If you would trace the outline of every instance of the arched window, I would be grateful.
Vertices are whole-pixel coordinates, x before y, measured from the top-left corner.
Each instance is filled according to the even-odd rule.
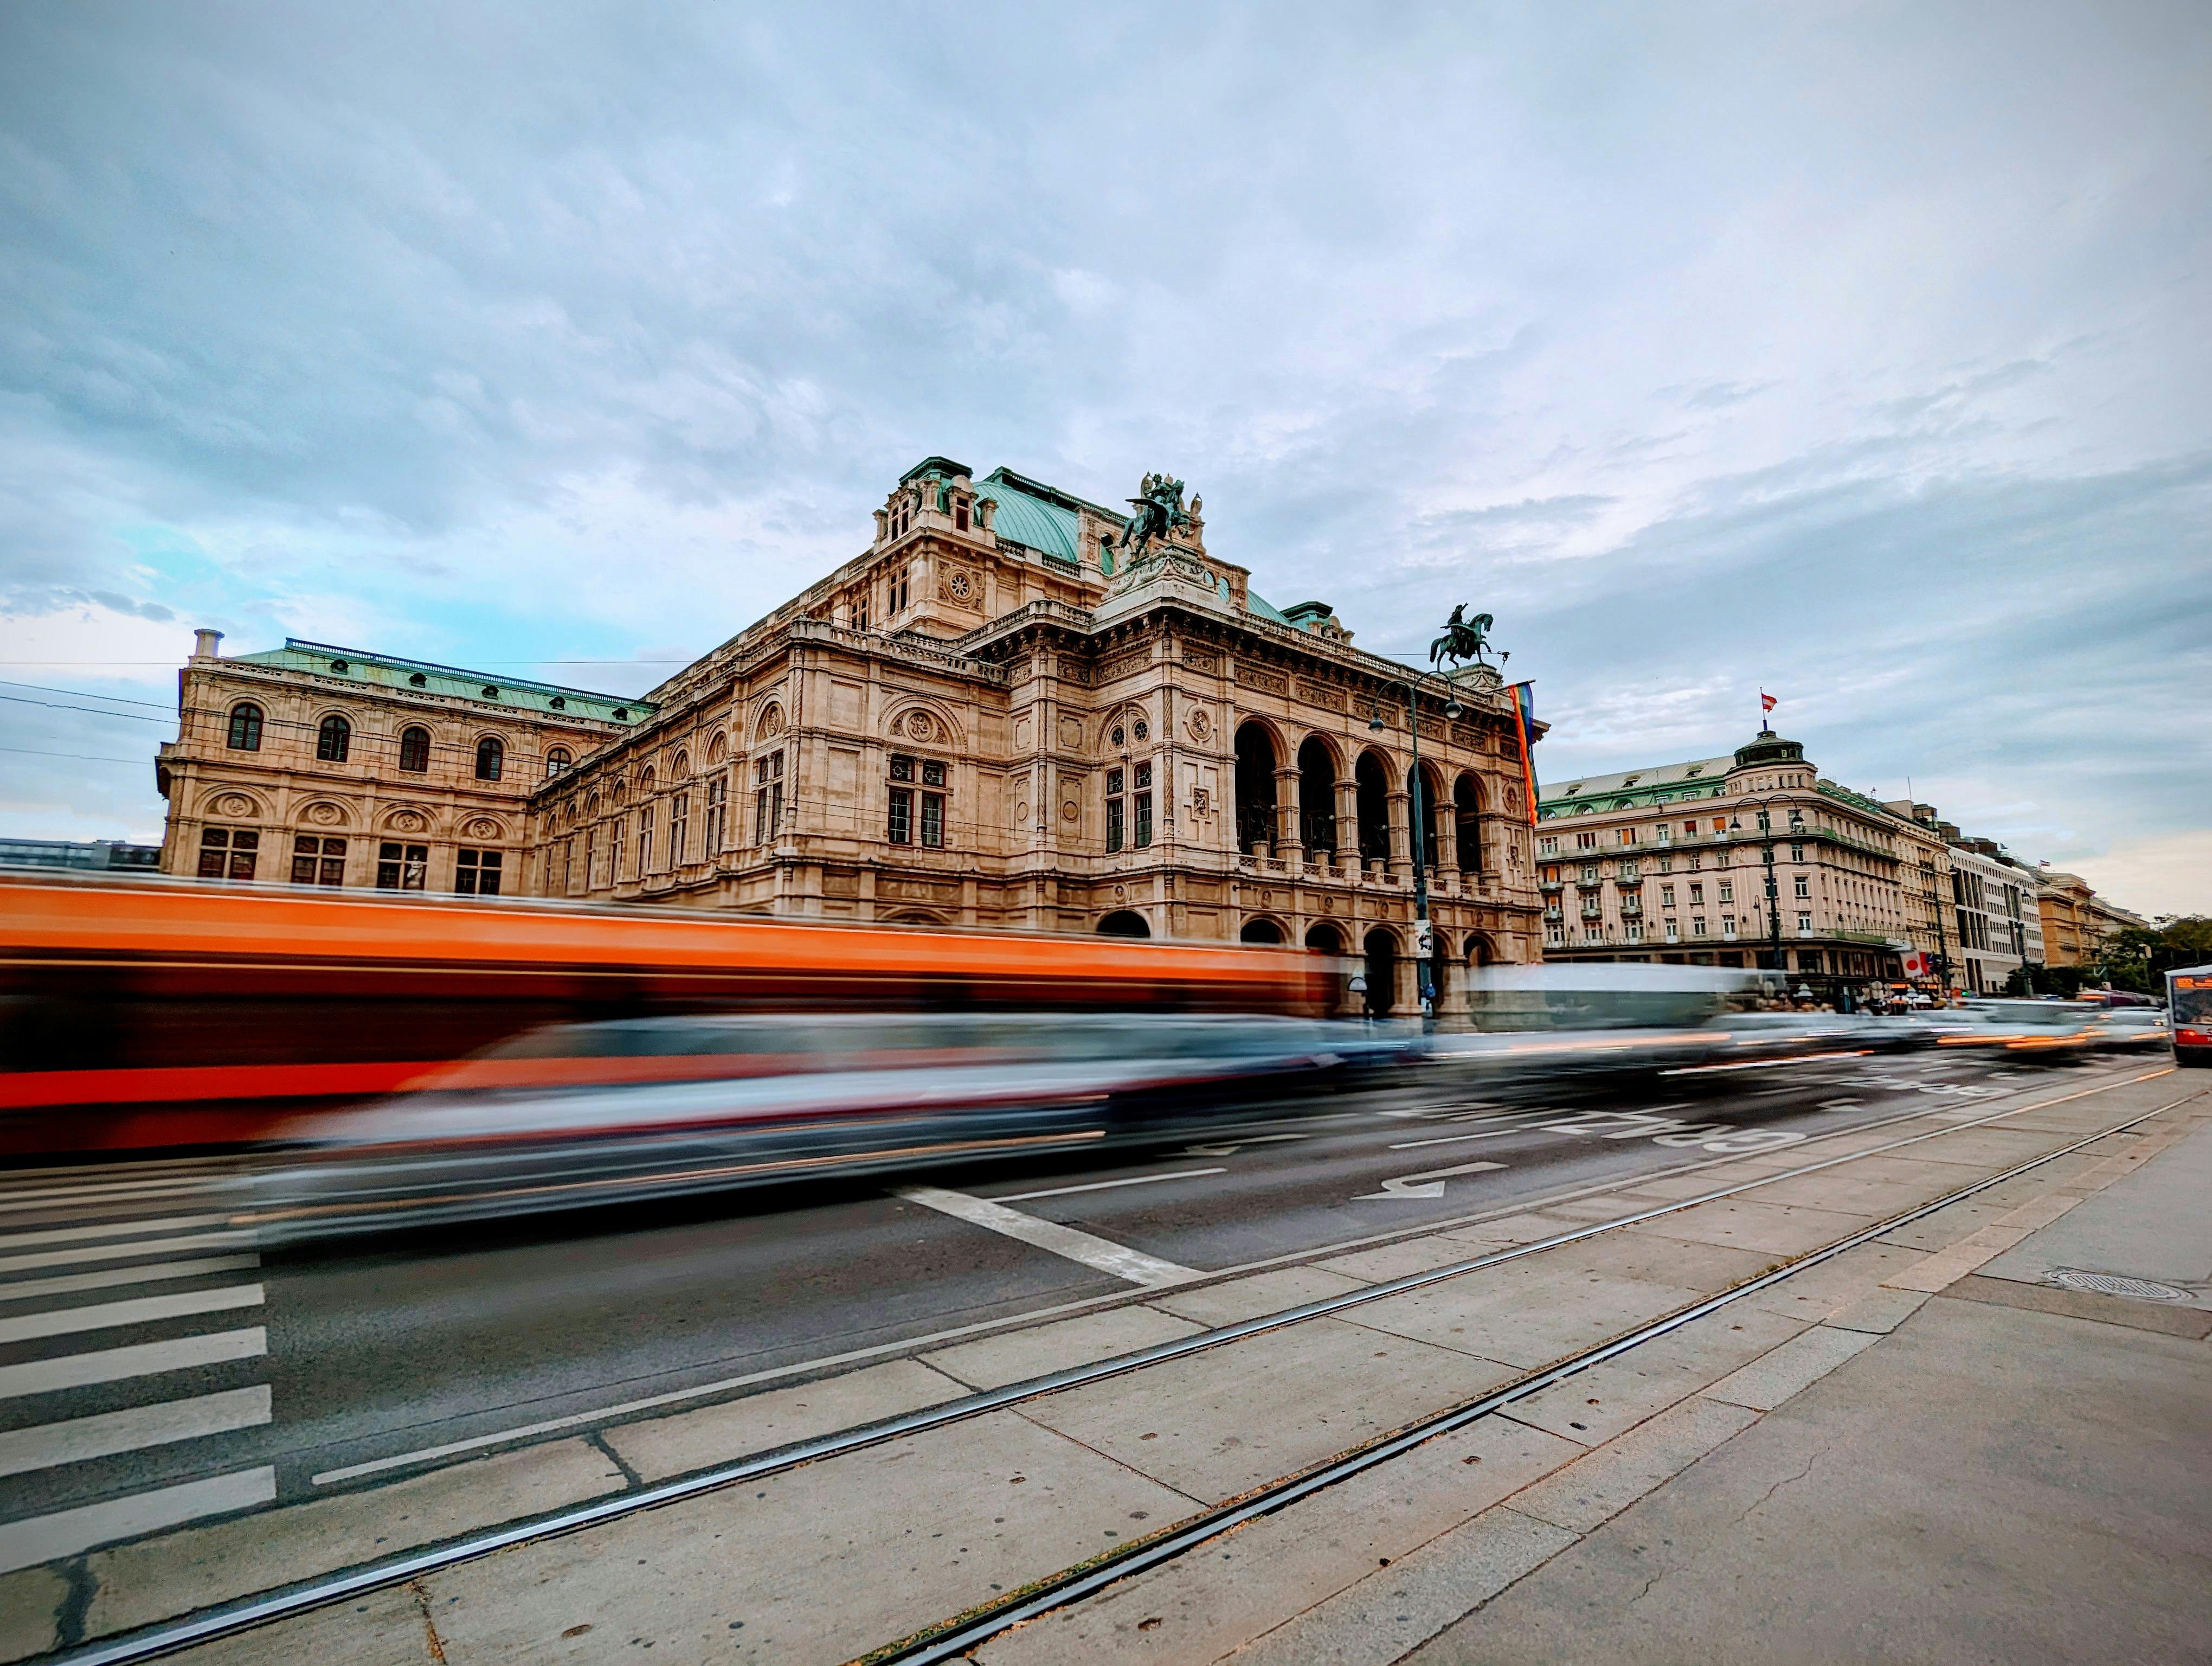
[[[1391,854],[1388,812],[1388,778],[1381,758],[1373,751],[1362,752],[1355,766],[1358,848],[1361,857],[1370,860],[1385,860]]]
[[[1264,917],[1248,921],[1240,930],[1239,940],[1244,944],[1279,945],[1285,941],[1281,927],[1275,922]]]
[[[478,780],[496,781],[502,777],[504,751],[502,741],[495,737],[485,737],[479,741],[476,753],[475,775]]]
[[[1235,739],[1235,777],[1237,835],[1240,852],[1249,853],[1261,844],[1272,846],[1276,838],[1276,756],[1272,737],[1261,725],[1249,722],[1239,727]]]
[[[418,726],[411,726],[402,731],[399,745],[398,768],[402,772],[425,773],[429,767],[431,739],[428,728]]]
[[[1309,737],[1302,745],[1297,757],[1299,769],[1299,821],[1301,841],[1310,852],[1333,853],[1336,848],[1335,762],[1327,745],[1317,737]]]
[[[1097,924],[1097,934],[1127,938],[1149,938],[1151,934],[1148,923],[1143,915],[1133,910],[1116,910],[1103,916]]]
[[[323,719],[319,727],[316,755],[319,761],[337,763],[346,762],[349,752],[350,725],[343,716],[333,714]]]
[[[573,764],[573,757],[568,749],[556,746],[549,750],[546,757],[546,775],[549,779],[560,775],[568,770]]]
[[[1457,866],[1465,873],[1479,873],[1482,867],[1482,842],[1480,790],[1473,775],[1462,773],[1455,783],[1453,808]]]
[[[263,708],[251,702],[241,702],[233,708],[229,715],[228,745],[230,750],[257,751],[260,748],[264,720]]]

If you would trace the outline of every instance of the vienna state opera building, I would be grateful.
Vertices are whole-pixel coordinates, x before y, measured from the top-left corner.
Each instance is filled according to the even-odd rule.
[[[1373,1006],[1411,1010],[1416,861],[1424,860],[1443,998],[1457,994],[1453,966],[1541,958],[1540,910],[1531,856],[1526,749],[1511,691],[1482,663],[1437,678],[1361,650],[1324,603],[1274,608],[1249,587],[1247,569],[1207,552],[1200,499],[1182,508],[1180,483],[1148,478],[1132,519],[1002,468],[979,480],[962,464],[933,456],[908,471],[878,511],[866,550],[640,698],[629,699],[295,639],[274,650],[223,657],[217,632],[203,630],[180,678],[180,738],[159,751],[156,781],[167,803],[163,869],[203,879],[681,905],[757,914],[1297,945],[1369,958]],[[1407,679],[1417,683],[1421,826],[1416,830]]]

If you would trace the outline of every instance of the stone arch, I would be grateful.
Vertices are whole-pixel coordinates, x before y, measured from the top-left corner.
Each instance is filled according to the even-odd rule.
[[[1289,942],[1288,934],[1279,921],[1269,916],[1255,916],[1245,921],[1239,933],[1239,942],[1246,944],[1280,945]]]
[[[1274,771],[1281,752],[1271,726],[1248,717],[1240,722],[1235,735],[1235,802],[1237,837],[1239,852],[1249,853],[1261,845],[1272,845],[1276,835],[1276,785]]]
[[[352,714],[344,708],[331,708],[310,716],[318,763],[348,763],[358,726]]]
[[[770,697],[761,708],[755,717],[752,727],[753,741],[756,745],[772,743],[783,734],[786,726],[782,707],[779,700]]]
[[[472,746],[471,770],[476,780],[504,780],[511,746],[506,737],[498,732],[486,731],[477,733]]]
[[[403,804],[389,807],[380,819],[381,830],[390,833],[410,836],[422,836],[434,831],[437,822],[437,812],[428,806],[414,804]]]
[[[1389,818],[1389,784],[1391,774],[1383,754],[1371,748],[1361,751],[1354,767],[1358,823],[1358,850],[1362,859],[1387,860],[1390,854]]]
[[[1408,796],[1408,817],[1414,837],[1409,838],[1409,851],[1418,847],[1418,859],[1421,866],[1432,871],[1439,866],[1442,853],[1437,828],[1438,812],[1443,801],[1441,779],[1433,764],[1425,760],[1416,769],[1408,767],[1405,783]],[[1419,791],[1414,792],[1417,778]]]
[[[343,801],[327,798],[314,798],[295,807],[291,818],[297,826],[342,830],[350,825],[352,816],[349,807]]]
[[[940,914],[927,909],[907,909],[882,916],[884,923],[944,927],[951,923]]]
[[[1098,921],[1096,929],[1097,934],[1105,936],[1148,939],[1152,934],[1149,923],[1140,913],[1128,909],[1119,909],[1106,914]]]
[[[1298,771],[1298,825],[1301,843],[1310,851],[1334,851],[1338,844],[1336,786],[1341,764],[1337,751],[1327,738],[1313,733],[1302,740],[1296,757]]]
[[[729,738],[726,731],[717,729],[714,733],[708,750],[708,764],[710,768],[720,765],[727,760],[730,749]]]
[[[1494,944],[1487,934],[1480,932],[1470,933],[1466,939],[1463,947],[1463,957],[1469,967],[1480,967],[1496,964],[1496,956]]]
[[[1099,727],[1097,748],[1103,753],[1116,755],[1149,746],[1153,739],[1151,715],[1140,701],[1127,701],[1114,708]],[[1117,742],[1114,738],[1118,731],[1122,738]]]
[[[1395,933],[1387,927],[1376,926],[1366,932],[1363,943],[1365,963],[1364,973],[1368,985],[1364,999],[1367,1012],[1373,1017],[1387,1016],[1395,1006],[1399,945]]]
[[[1334,921],[1324,921],[1315,924],[1308,929],[1304,939],[1304,946],[1310,951],[1330,955],[1340,955],[1345,952],[1346,942],[1342,928]]]
[[[672,784],[680,783],[690,779],[691,772],[690,759],[688,751],[678,750],[671,768],[670,780]]]
[[[265,807],[258,794],[229,786],[220,786],[204,791],[199,799],[200,812],[211,818],[235,821],[263,818],[265,813]]]
[[[506,841],[509,836],[508,830],[501,818],[489,815],[479,814],[469,818],[462,823],[459,830],[461,836],[477,842],[495,842]]]
[[[1465,873],[1480,873],[1483,868],[1482,836],[1483,791],[1480,779],[1472,772],[1462,771],[1455,779],[1453,788],[1452,815],[1457,866]]]
[[[892,745],[904,744],[957,752],[964,749],[964,735],[961,724],[939,702],[909,699],[892,710],[884,721],[884,733]]]

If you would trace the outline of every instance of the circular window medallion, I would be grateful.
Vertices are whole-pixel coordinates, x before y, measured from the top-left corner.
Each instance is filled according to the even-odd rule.
[[[486,818],[478,818],[470,823],[466,830],[471,836],[481,839],[496,838],[500,830],[496,824]]]
[[[326,803],[319,803],[310,807],[306,817],[315,824],[326,826],[334,824],[341,819],[341,812],[335,806]]]
[[[241,794],[231,793],[221,797],[214,806],[219,813],[230,817],[244,817],[253,813],[254,806],[252,800]]]
[[[1140,718],[1134,721],[1133,727],[1135,738],[1140,741],[1147,739],[1149,733],[1147,722],[1144,719]]]
[[[1126,735],[1123,727],[1117,725],[1112,729],[1110,737],[1111,744],[1115,748],[1122,747],[1126,743]]]
[[[905,720],[906,733],[916,741],[927,741],[934,736],[935,727],[929,714],[923,711],[916,710],[908,714]]]
[[[398,812],[391,818],[391,824],[397,830],[411,832],[421,830],[426,824],[424,817],[414,812],[409,811]]]
[[[1212,731],[1211,715],[1204,708],[1196,708],[1190,712],[1186,720],[1186,727],[1193,739],[1202,743],[1209,738]]]
[[[1127,886],[1117,884],[1114,888],[1115,897],[1117,901],[1126,901],[1127,895]]]
[[[1064,819],[1073,821],[1078,818],[1079,812],[1079,805],[1072,800],[1063,803],[1061,813]]]
[[[949,576],[947,581],[948,593],[955,599],[965,600],[970,596],[973,587],[969,575],[963,570],[955,570]]]
[[[1029,820],[1029,807],[1025,801],[1018,801],[1015,808],[1014,818],[1015,825],[1019,828],[1026,825]]]
[[[1261,907],[1268,908],[1273,906],[1273,898],[1272,891],[1263,890],[1260,893],[1260,903]]]

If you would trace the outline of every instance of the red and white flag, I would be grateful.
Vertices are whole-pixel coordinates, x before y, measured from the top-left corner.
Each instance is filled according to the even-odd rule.
[[[1763,712],[1771,712],[1776,707],[1778,703],[1776,697],[1767,694],[1761,689],[1760,697]]]

